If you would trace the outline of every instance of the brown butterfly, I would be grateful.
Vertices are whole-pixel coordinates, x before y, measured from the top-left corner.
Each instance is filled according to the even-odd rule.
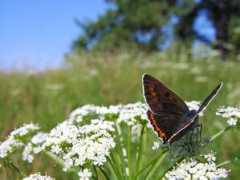
[[[155,78],[147,74],[143,75],[143,86],[145,101],[149,106],[150,110],[147,111],[148,118],[161,139],[162,139],[164,143],[168,143],[170,144],[182,137],[186,132],[194,127],[198,118],[198,114],[203,111],[219,92],[223,84],[222,82],[207,96],[200,106],[198,110],[192,110],[190,111],[185,102],[172,91],[169,89],[161,82]]]

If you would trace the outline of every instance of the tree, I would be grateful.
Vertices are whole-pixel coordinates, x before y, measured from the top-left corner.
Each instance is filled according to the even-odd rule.
[[[98,49],[105,49],[128,48],[139,48],[143,50],[150,51],[159,50],[159,45],[164,39],[162,29],[164,25],[168,22],[172,15],[171,8],[176,5],[176,0],[133,0],[106,0],[106,2],[110,4],[112,8],[110,9],[102,16],[95,22],[91,22],[84,24],[77,22],[83,30],[84,34],[74,42],[74,48],[89,49],[93,48]]]
[[[179,22],[176,29],[176,32],[180,38],[186,40],[190,37],[194,37],[210,45],[214,48],[220,51],[224,58],[230,51],[237,52],[240,44],[238,40],[240,37],[239,33],[234,33],[236,27],[240,27],[240,20],[238,20],[240,15],[240,0],[201,0],[200,2],[196,3],[192,7],[188,8],[187,12],[183,14],[179,14],[180,18]],[[208,17],[212,23],[216,32],[216,40],[212,42],[208,40],[205,36],[199,35],[198,32],[193,30],[193,25],[194,21],[197,17],[200,11],[204,11],[203,10],[207,11]]]

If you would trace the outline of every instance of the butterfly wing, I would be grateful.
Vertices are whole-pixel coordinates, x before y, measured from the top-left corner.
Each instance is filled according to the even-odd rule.
[[[198,114],[206,109],[206,108],[210,103],[216,96],[220,91],[223,85],[222,81],[221,83],[218,84],[212,91],[204,100],[201,104],[197,112]]]
[[[189,112],[189,110],[187,106],[181,98],[177,96],[174,92],[169,89],[162,83],[158,80],[151,76],[147,74],[143,76],[143,82],[144,96],[146,101],[150,108],[153,113],[158,114],[164,113],[171,114],[182,115],[188,112]]]
[[[159,137],[163,140],[163,143],[169,142],[169,140],[171,140],[173,135],[177,132],[179,131],[179,127],[183,127],[178,125],[181,120],[176,118],[179,118],[175,116],[176,115],[162,113],[160,114],[155,114],[148,110],[147,113],[148,118],[150,121],[154,129],[157,133]],[[179,122],[177,122],[178,120]]]
[[[175,93],[170,90],[162,83],[153,77],[149,75],[143,75],[143,83],[144,93],[145,99],[150,109],[147,113],[149,119],[155,130],[158,134],[166,143],[171,137],[173,135],[189,123],[183,117],[187,115],[190,112],[187,106],[182,99],[178,97]]]
[[[187,106],[182,99],[178,97],[175,93],[170,90],[162,83],[160,81],[149,75],[144,75],[143,78],[144,93],[145,99],[150,109],[147,113],[149,119],[155,130],[158,134],[163,140],[165,144],[165,142],[171,143],[173,142],[185,134],[185,133],[194,123],[197,118],[199,113],[203,111],[219,92],[222,86],[222,83],[219,84],[202,103],[198,111],[192,111],[190,112]]]

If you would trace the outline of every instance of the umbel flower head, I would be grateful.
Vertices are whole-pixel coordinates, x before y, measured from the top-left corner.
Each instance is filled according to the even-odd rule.
[[[86,124],[81,126],[77,126],[74,121],[65,121],[53,129],[52,129],[47,138],[45,142],[42,146],[47,149],[52,153],[64,160],[64,169],[67,170],[72,167],[77,166],[84,166],[86,163],[91,162],[95,165],[102,165],[106,162],[106,158],[109,154],[111,149],[115,147],[115,143],[113,137],[111,136],[111,132],[114,132],[113,123],[109,121],[105,121],[101,119],[92,119],[89,124]]]
[[[39,126],[35,124],[31,123],[30,124],[26,124],[21,127],[16,129],[10,133],[6,140],[0,143],[0,158],[4,158],[8,156],[11,153],[18,148],[23,146],[24,144],[25,136],[38,130],[39,128]]]
[[[227,124],[230,126],[236,126],[238,124],[240,117],[240,108],[234,107],[228,106],[230,107],[221,107],[217,110],[216,115],[220,116],[227,119]]]
[[[195,180],[220,179],[227,178],[228,176],[228,172],[226,169],[217,167],[216,162],[215,164],[216,157],[212,153],[204,156],[205,160],[203,162],[201,161],[195,160],[197,159],[184,160],[170,171],[165,174],[164,179],[167,180]]]

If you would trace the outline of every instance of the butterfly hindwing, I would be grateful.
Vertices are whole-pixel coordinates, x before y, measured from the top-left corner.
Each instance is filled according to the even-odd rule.
[[[162,113],[159,115],[160,114],[155,114],[148,110],[147,113],[148,118],[150,121],[154,129],[158,134],[158,136],[162,139],[164,143],[168,142],[168,141],[172,136],[172,135],[179,130],[177,129],[181,126],[177,126],[177,124],[180,123],[180,118],[178,123],[176,122],[177,118],[174,114],[168,114]]]

